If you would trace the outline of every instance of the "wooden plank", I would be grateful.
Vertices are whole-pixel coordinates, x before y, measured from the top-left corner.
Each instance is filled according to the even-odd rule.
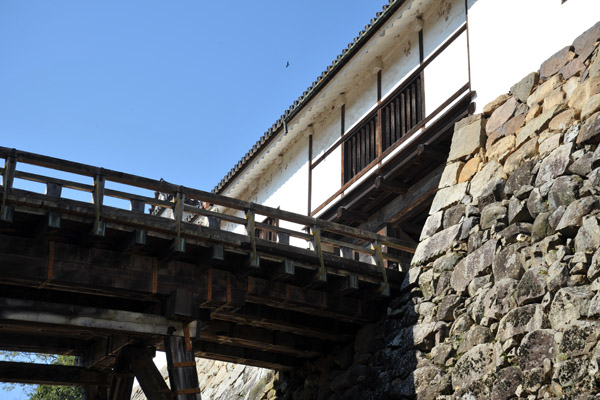
[[[179,336],[183,335],[180,322],[167,319],[162,316],[128,311],[69,305],[47,302],[4,298],[0,298],[0,320],[12,323],[47,324],[69,328],[75,328],[90,332],[100,331],[127,334],[154,335],[167,335],[171,327],[181,327],[172,334]]]
[[[172,400],[171,391],[167,385],[161,374],[156,367],[152,359],[154,352],[150,352],[146,349],[132,346],[128,346],[123,350],[126,356],[129,360],[133,371],[148,400]]]
[[[239,310],[234,313],[228,313],[220,311],[215,311],[211,313],[211,318],[218,320],[231,322],[241,325],[247,325],[265,329],[291,333],[302,336],[310,337],[337,343],[352,339],[354,330],[345,324],[340,325],[340,328],[336,328],[339,324],[332,321],[325,322],[321,317],[315,316],[301,315],[300,313],[288,310],[274,310],[258,304],[250,304]]]
[[[186,344],[186,338],[170,336],[164,337],[164,345],[166,354],[169,377],[172,392],[177,400],[201,400],[198,378],[194,356],[191,345]]]
[[[295,357],[308,359],[316,357],[330,350],[330,343],[289,333],[275,331],[249,326],[243,326],[223,321],[211,321],[202,324],[202,329],[198,334],[198,340],[203,341],[209,341],[218,343],[229,344],[240,347],[245,347],[263,351],[273,352]]]
[[[72,366],[51,365],[27,363],[0,361],[0,381],[5,382],[31,384],[76,386],[85,385],[93,385],[108,386],[109,382],[109,376],[105,373],[89,370],[85,368]]]

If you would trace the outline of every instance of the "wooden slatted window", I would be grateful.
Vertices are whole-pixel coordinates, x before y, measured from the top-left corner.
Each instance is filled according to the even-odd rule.
[[[376,133],[377,119],[377,114],[375,114],[356,129],[352,135],[344,143],[344,182],[348,181],[359,172],[377,158],[377,137]]]
[[[384,151],[401,138],[423,119],[424,115],[424,108],[422,80],[421,76],[418,76],[399,93],[383,105],[382,110],[382,150]]]
[[[378,148],[378,137],[381,137],[381,151],[385,151],[404,136],[424,118],[424,100],[422,75],[417,75],[413,80],[405,85],[393,96],[373,112],[361,123],[353,129],[343,143],[343,182],[346,183],[379,157]],[[381,116],[381,127],[379,133],[377,121]]]

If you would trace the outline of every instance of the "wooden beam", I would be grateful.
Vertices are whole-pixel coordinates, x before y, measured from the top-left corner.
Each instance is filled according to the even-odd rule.
[[[187,337],[183,337],[168,336],[164,338],[164,345],[166,353],[169,378],[172,392],[176,400],[201,400],[200,391],[196,366],[192,345],[189,339],[189,334]]]
[[[448,157],[448,150],[439,146],[435,146],[430,144],[420,144],[417,148],[417,156],[424,156],[435,159],[437,161],[441,161],[445,162]]]
[[[325,353],[331,349],[331,344],[325,341],[286,332],[282,332],[249,326],[245,326],[223,321],[214,320],[202,324],[202,328],[198,334],[198,340],[203,341],[209,341],[224,344],[229,344],[240,347],[245,347],[263,351],[273,352],[299,358],[313,358]]]
[[[98,331],[128,334],[155,335],[166,336],[170,330],[175,329],[174,335],[183,336],[182,323],[177,321],[170,320],[163,316],[111,309],[103,309],[29,300],[0,298],[0,320],[11,323],[48,324],[55,326],[60,326],[67,331],[74,328],[94,332]]]
[[[241,364],[250,365],[279,370],[288,371],[301,365],[305,360],[300,359],[280,354],[275,354],[246,348],[208,342],[198,342],[194,344],[194,353],[196,357],[206,358]]]
[[[345,220],[353,222],[364,222],[368,220],[368,214],[356,210],[352,210],[342,206],[337,209],[336,216],[337,220]]]
[[[387,180],[382,176],[378,176],[375,180],[375,184],[374,185],[375,189],[393,193],[398,195],[406,193],[408,188],[405,184],[392,183]]]
[[[275,309],[259,304],[248,304],[234,313],[229,313],[218,310],[211,313],[211,319],[233,322],[239,325],[247,325],[272,330],[291,333],[301,336],[311,337],[333,342],[342,342],[352,339],[355,331],[358,329],[358,325],[337,321],[329,320],[318,316],[305,314],[290,310]]]
[[[109,382],[109,376],[105,373],[86,369],[81,367],[13,362],[0,362],[0,381],[5,382],[32,384],[63,385],[70,386],[93,385],[108,386]]]
[[[66,336],[56,336],[46,333],[38,335],[21,332],[0,332],[0,349],[7,351],[27,352],[55,354],[74,354],[81,355],[85,353],[90,345],[84,340]]]
[[[133,346],[129,346],[123,349],[124,355],[129,361],[132,369],[144,393],[148,400],[172,400],[171,391],[167,385],[163,377],[156,367],[152,359],[154,355],[154,351],[149,349]]]
[[[438,184],[445,166],[441,165],[414,185],[403,195],[396,198],[376,212],[369,221],[359,226],[358,228],[373,231],[378,231],[388,223],[393,223],[401,219],[415,208],[426,202],[431,200],[437,191]]]

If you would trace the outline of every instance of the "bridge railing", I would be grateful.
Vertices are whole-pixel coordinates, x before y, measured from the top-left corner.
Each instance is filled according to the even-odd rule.
[[[381,268],[385,278],[385,261],[400,263],[400,259],[388,250],[393,249],[414,253],[412,244],[393,238],[339,224],[262,205],[153,179],[37,154],[0,147],[0,159],[4,159],[4,166],[0,170],[2,177],[2,198],[1,219],[10,220],[12,211],[11,194],[24,191],[13,186],[15,179],[37,183],[45,186],[44,196],[63,199],[63,188],[91,194],[91,200],[86,203],[96,209],[96,223],[94,229],[100,232],[103,228],[103,212],[111,207],[109,199],[120,199],[130,203],[128,212],[136,214],[135,224],[152,230],[153,226],[151,219],[157,217],[150,215],[146,209],[147,205],[170,211],[161,215],[174,219],[174,232],[179,240],[189,233],[190,226],[199,230],[205,228],[198,223],[198,217],[205,217],[210,228],[221,229],[221,221],[243,226],[248,240],[252,246],[251,263],[257,258],[256,243],[262,239],[257,236],[257,230],[272,232],[272,239],[282,245],[290,245],[289,237],[304,241],[320,260],[323,272],[323,252],[330,252],[343,257],[350,257],[354,254],[368,256],[373,264]],[[157,194],[153,197],[130,191],[111,188],[109,183],[115,183],[147,192],[152,190]],[[257,222],[257,215],[289,223],[285,227]],[[44,174],[29,172],[19,169],[25,164],[42,167]],[[66,179],[49,176],[49,170],[62,172],[80,179]],[[244,217],[232,215],[231,209],[243,213]],[[147,214],[147,223],[141,214]],[[297,225],[298,229],[292,229],[288,227]],[[184,225],[187,231],[182,235]]]

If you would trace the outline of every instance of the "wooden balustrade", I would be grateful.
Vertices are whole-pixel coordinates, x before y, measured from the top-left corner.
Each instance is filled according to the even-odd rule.
[[[76,205],[83,202],[61,197],[61,187],[90,193],[92,200],[87,204],[92,207],[95,219],[94,234],[102,236],[104,228],[104,216],[111,210],[121,216],[120,223],[133,225],[137,229],[154,230],[159,229],[155,215],[151,215],[145,208],[149,205],[173,212],[160,214],[175,220],[169,229],[176,239],[175,250],[185,251],[185,237],[194,238],[196,231],[200,237],[203,226],[197,223],[191,224],[186,217],[205,217],[211,221],[210,228],[222,230],[220,220],[245,227],[247,239],[251,246],[251,265],[257,263],[259,258],[256,248],[257,241],[268,241],[257,236],[257,230],[272,232],[269,237],[280,245],[292,248],[312,249],[319,260],[323,259],[322,252],[333,249],[338,257],[341,246],[366,256],[375,256],[374,246],[377,242],[387,247],[405,251],[415,252],[409,243],[351,227],[203,191],[156,180],[27,152],[0,147],[0,158],[5,159],[5,167],[0,170],[3,176],[1,216],[5,220],[10,220],[12,213],[11,195],[28,195],[46,197]],[[47,168],[52,176],[52,171],[67,172],[89,179],[91,184],[22,171],[18,167],[23,164],[27,164]],[[43,194],[13,188],[13,178],[45,184],[49,189]],[[164,194],[161,198],[145,196],[122,190],[108,189],[111,182]],[[131,205],[131,210],[120,210],[110,206],[109,197],[129,201]],[[257,222],[257,216],[279,221],[276,225]],[[77,213],[77,207],[63,207],[59,213]],[[383,251],[382,258],[394,262],[396,257]],[[191,205],[186,202],[197,204],[211,204],[210,209]],[[164,223],[159,230],[165,230]],[[371,264],[377,265],[376,259]]]

